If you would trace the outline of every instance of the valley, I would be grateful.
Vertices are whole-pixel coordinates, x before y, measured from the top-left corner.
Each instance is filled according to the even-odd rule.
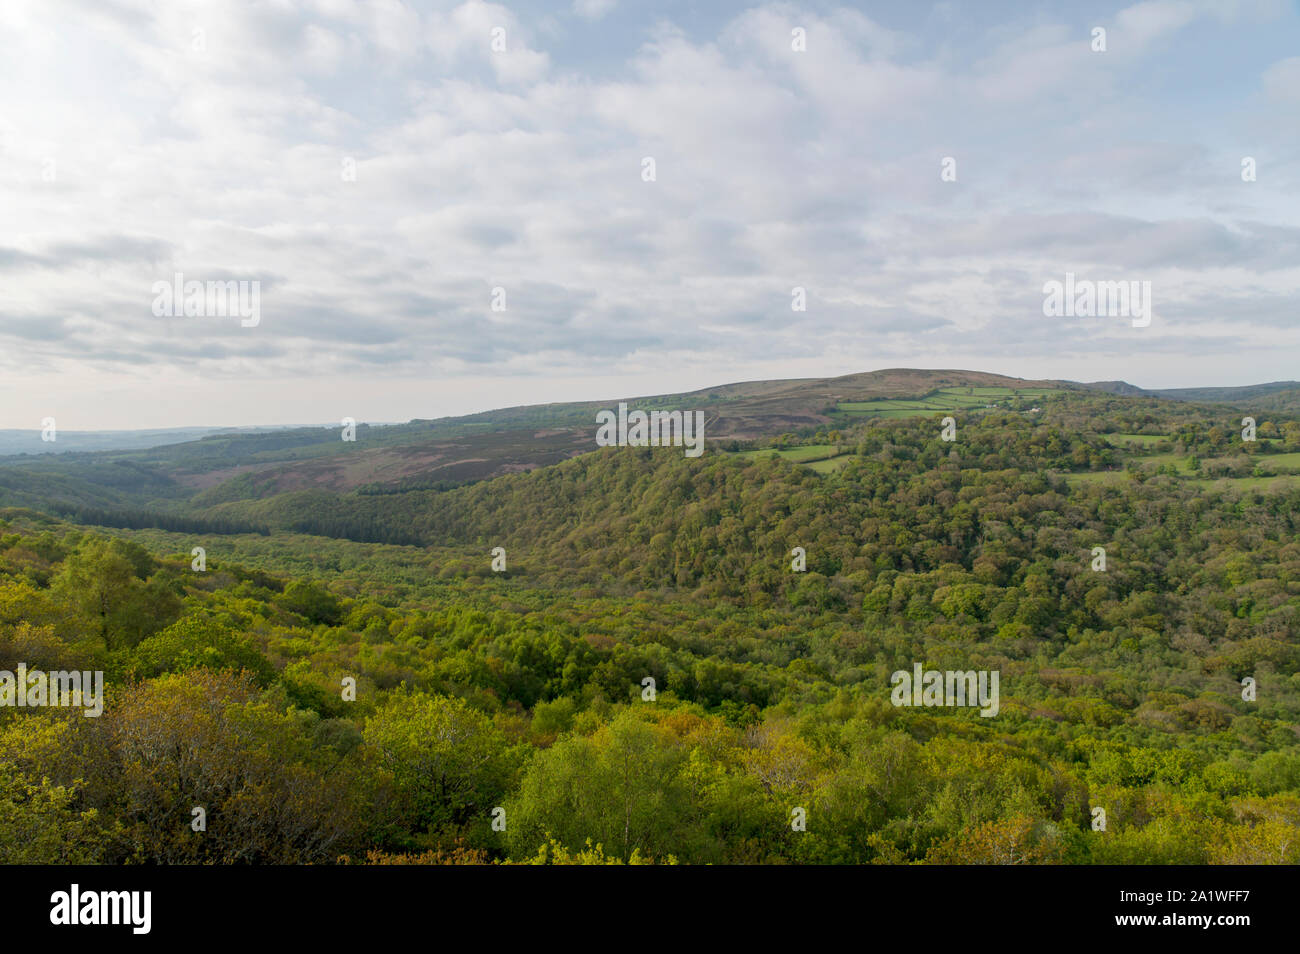
[[[0,460],[0,667],[105,672],[103,717],[67,718],[57,708],[0,719],[0,850],[26,860],[392,864],[642,863],[1295,863],[1300,800],[1300,419],[1285,388],[1212,403],[973,373],[894,370],[827,380],[748,383],[638,401],[635,406],[707,411],[710,430],[698,459],[676,447],[596,446],[596,403],[519,408],[461,419],[358,428],[354,444],[328,428],[212,436],[162,447]],[[200,841],[165,823],[199,799],[224,823]],[[897,675],[925,671],[927,684],[897,702]],[[1243,440],[1242,416],[1258,418],[1256,440]],[[940,440],[940,419],[952,416],[956,440]],[[978,708],[950,688],[979,686]],[[951,687],[931,701],[929,677]]]

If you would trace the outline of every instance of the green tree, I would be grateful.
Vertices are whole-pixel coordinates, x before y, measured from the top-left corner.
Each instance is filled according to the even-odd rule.
[[[505,794],[514,782],[514,754],[508,740],[486,715],[469,707],[463,700],[415,693],[397,696],[367,720],[363,734],[364,743],[393,778],[399,796],[409,808],[409,827],[438,840],[460,834],[482,840],[491,831],[492,811],[503,804]]]
[[[109,650],[128,648],[170,623],[179,614],[180,602],[174,593],[159,583],[151,583],[142,576],[148,569],[133,548],[121,541],[90,538],[68,557],[53,582],[54,595],[72,610],[74,618],[99,637]]]
[[[577,852],[590,840],[627,862],[636,851],[643,857],[662,857],[677,852],[686,855],[699,846],[703,834],[688,789],[680,774],[686,753],[654,726],[647,724],[632,710],[625,710],[591,737],[569,737],[535,756],[522,781],[519,796],[507,808],[509,841],[514,858],[527,858],[552,839]]]

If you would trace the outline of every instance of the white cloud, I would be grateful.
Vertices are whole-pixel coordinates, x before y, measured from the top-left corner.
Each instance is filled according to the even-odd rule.
[[[1048,328],[1041,320],[1041,282],[1073,267],[1159,280],[1179,319],[1159,345],[1197,350],[1262,299],[1271,317],[1297,296],[1296,162],[1288,128],[1263,122],[1298,84],[1295,57],[1259,70],[1249,149],[1270,157],[1259,183],[1240,182],[1235,115],[1210,114],[1187,126],[1168,122],[1143,80],[1158,55],[1166,72],[1199,68],[1176,57],[1181,30],[1217,12],[1197,3],[1143,3],[1117,14],[1115,26],[1148,48],[1147,59],[1091,54],[1085,25],[1034,18],[989,24],[960,49],[844,9],[817,14],[782,4],[739,9],[711,32],[643,17],[619,67],[588,68],[557,31],[498,4],[330,0],[233,7],[66,2],[0,7],[0,29],[24,31],[0,65],[0,84],[12,92],[0,121],[0,371],[0,405],[30,416],[31,394],[71,394],[86,381],[112,382],[124,408],[167,383],[196,376],[265,420],[300,420],[301,391],[326,395],[391,387],[387,420],[434,411],[410,407],[405,380],[511,372],[566,382],[648,362],[700,371],[699,382],[754,376],[782,353],[838,370],[894,364],[933,365],[935,353],[1051,360],[1062,343],[1080,354],[1113,346],[1114,330]],[[157,321],[149,311],[151,283],[179,271],[197,279],[261,279],[263,321],[255,330],[211,321]],[[1295,358],[1300,330],[1271,323],[1270,359]],[[790,286],[809,288],[809,312],[790,312]],[[1260,8],[1243,6],[1223,29],[1246,29]],[[489,312],[489,290],[507,287],[509,311]],[[625,9],[585,30],[628,29]],[[939,180],[941,157],[957,157],[958,182]],[[808,51],[790,49],[792,26],[807,29]],[[641,181],[642,157],[656,158],[657,182]],[[1258,377],[1243,343],[1240,378]],[[490,48],[495,27],[505,29],[505,53]],[[166,423],[197,422],[182,406]],[[1186,292],[1213,275],[1212,294]]]
[[[1273,64],[1262,75],[1262,85],[1267,95],[1276,102],[1292,106],[1300,103],[1300,57],[1290,57]]]
[[[588,20],[599,20],[611,11],[616,6],[616,0],[573,0],[572,8],[574,13]]]

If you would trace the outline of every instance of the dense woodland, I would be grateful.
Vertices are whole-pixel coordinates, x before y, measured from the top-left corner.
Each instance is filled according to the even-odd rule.
[[[823,474],[783,458],[710,452],[689,460],[677,449],[608,448],[533,471],[456,487],[345,494],[311,491],[225,502],[172,526],[88,511],[0,510],[0,669],[104,669],[109,697],[101,718],[66,709],[0,710],[0,859],[6,862],[621,863],[1295,863],[1300,860],[1300,485],[1211,484],[1207,478],[1254,475],[1260,458],[1300,451],[1300,425],[1283,411],[1259,417],[1260,443],[1243,445],[1234,415],[1163,402],[1157,407],[1110,395],[1061,395],[1042,410],[958,415],[958,441],[939,441],[937,418],[853,422],[838,434],[791,434],[765,444],[833,440],[852,456],[838,471]],[[892,706],[889,674],[913,667],[1001,672],[1001,711]],[[1111,434],[1149,435],[1188,468],[1142,467]],[[807,572],[791,571],[792,548],[806,549]],[[491,548],[506,549],[507,570],[493,572]],[[1094,546],[1107,548],[1107,570],[1092,569]],[[191,830],[193,808],[206,809],[206,831]],[[206,549],[206,569],[193,569],[192,547]],[[806,831],[791,827],[793,809],[805,810]],[[1243,699],[1244,678],[1256,680],[1257,698]]]

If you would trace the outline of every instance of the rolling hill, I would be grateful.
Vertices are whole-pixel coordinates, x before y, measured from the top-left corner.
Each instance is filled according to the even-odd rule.
[[[393,540],[393,530],[364,529],[382,524],[386,498],[433,492],[551,466],[594,450],[595,414],[622,401],[641,410],[703,410],[709,446],[722,451],[754,451],[777,442],[825,445],[825,450],[804,458],[820,472],[832,473],[845,463],[835,437],[874,421],[944,414],[1037,413],[1040,407],[1120,401],[1119,407],[1149,407],[1151,400],[1180,403],[1245,401],[1254,408],[1296,394],[1289,381],[1250,387],[1146,391],[1120,381],[1095,383],[1024,379],[977,371],[895,368],[828,378],[736,382],[689,392],[596,401],[511,407],[469,415],[391,425],[358,425],[354,441],[342,441],[340,428],[309,427],[205,434],[197,439],[148,447],[0,457],[0,506],[28,507],[126,526],[175,525],[181,519],[215,521],[207,525],[252,529],[313,527],[313,513],[365,512],[368,523],[342,518],[325,525],[330,535]],[[347,509],[337,504],[340,494],[351,501]]]

